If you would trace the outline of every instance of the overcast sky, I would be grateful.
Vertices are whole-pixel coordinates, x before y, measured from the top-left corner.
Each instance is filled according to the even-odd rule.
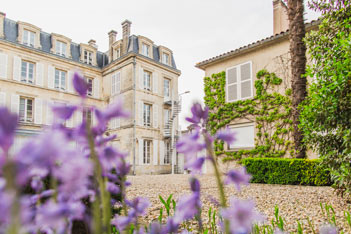
[[[203,80],[204,72],[194,67],[196,63],[247,44],[272,35],[273,29],[272,0],[147,0],[102,0],[98,1],[86,0],[69,0],[51,1],[47,0],[17,1],[2,0],[0,7],[0,11],[5,12],[8,18],[27,22],[35,25],[49,33],[53,32],[67,36],[77,43],[83,42],[87,43],[89,39],[95,39],[100,51],[106,51],[108,47],[108,33],[111,29],[118,31],[117,40],[122,37],[121,22],[128,18],[132,22],[131,34],[147,36],[158,45],[164,45],[173,51],[177,66],[182,72],[179,81],[179,93],[188,90],[192,93],[183,96],[183,111],[180,117],[182,128],[186,127],[184,117],[189,115],[189,109],[193,101],[203,101]],[[319,17],[316,13],[307,10],[306,19],[310,21]]]

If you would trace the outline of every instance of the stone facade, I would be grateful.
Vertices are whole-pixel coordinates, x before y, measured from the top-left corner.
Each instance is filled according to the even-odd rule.
[[[178,79],[181,73],[176,67],[172,51],[163,46],[156,46],[150,39],[140,36],[130,35],[131,22],[127,20],[122,23],[123,29],[122,39],[116,42],[117,32],[112,30],[109,34],[109,50],[105,53],[98,51],[95,40],[91,40],[86,44],[72,42],[70,38],[55,33],[49,34],[35,26],[24,22],[17,22],[7,18],[4,13],[0,13],[0,105],[6,106],[14,112],[19,113],[21,119],[15,142],[14,152],[18,149],[26,138],[39,133],[53,122],[53,117],[50,106],[54,103],[78,104],[80,100],[73,88],[72,81],[72,75],[76,70],[86,77],[91,84],[91,89],[86,102],[87,107],[94,106],[101,108],[119,99],[123,99],[125,107],[131,114],[132,118],[124,120],[114,120],[109,124],[108,133],[119,136],[111,143],[118,146],[123,150],[129,152],[128,160],[132,165],[132,174],[156,174],[172,172],[172,158],[175,165],[177,160],[174,148],[174,143],[178,133],[178,109],[180,105],[178,98]],[[77,113],[73,118],[66,122],[66,127],[73,127],[79,124],[82,120],[83,113]],[[90,113],[93,124],[95,121],[94,113]],[[168,58],[167,62],[161,58]]]

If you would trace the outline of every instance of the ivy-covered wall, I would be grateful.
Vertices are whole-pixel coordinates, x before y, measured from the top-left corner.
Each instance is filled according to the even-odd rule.
[[[224,161],[240,159],[244,157],[273,157],[294,156],[292,140],[291,99],[291,89],[286,89],[284,95],[278,91],[283,80],[272,73],[262,70],[257,73],[257,79],[254,84],[255,92],[255,98],[226,103],[226,75],[224,71],[204,78],[205,104],[209,107],[210,111],[208,125],[211,132],[213,133],[222,128],[229,125],[233,125],[240,120],[244,120],[255,123],[255,148],[247,150],[230,151],[225,147],[223,142],[215,141],[215,151],[218,156],[221,155]]]

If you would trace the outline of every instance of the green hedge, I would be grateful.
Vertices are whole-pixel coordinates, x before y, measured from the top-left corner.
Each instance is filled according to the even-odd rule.
[[[299,185],[305,185],[324,186],[331,185],[329,171],[324,168],[320,165],[320,160],[295,159],[275,158],[245,158],[240,161],[241,164],[246,167],[248,173],[252,175],[252,183],[280,184]]]

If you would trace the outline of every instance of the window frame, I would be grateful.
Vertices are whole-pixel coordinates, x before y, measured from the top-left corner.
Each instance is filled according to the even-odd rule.
[[[151,164],[151,154],[152,144],[152,140],[147,139],[143,139],[143,163],[144,165],[148,165]]]
[[[144,90],[151,91],[152,89],[152,72],[146,71],[148,70],[143,70],[143,84]],[[148,78],[149,80],[149,82],[145,79]],[[147,76],[148,75],[150,76]]]
[[[164,128],[167,128],[167,125],[171,117],[171,110],[170,109],[166,109],[165,107],[164,112]],[[168,119],[167,117],[168,115]],[[167,113],[169,114],[166,114]]]
[[[84,59],[83,61],[84,63],[89,65],[93,65],[93,55],[95,53],[86,49],[84,51],[84,56],[83,54]]]
[[[20,95],[19,108],[19,122],[26,123],[34,123],[34,99],[32,98],[21,96]],[[31,101],[31,110],[28,109],[29,103],[27,102]],[[22,100],[25,102],[23,104],[24,106],[22,110]],[[29,119],[28,115],[30,112],[31,117]]]
[[[142,42],[142,55],[147,56],[145,57],[150,57],[150,50],[151,46],[148,44],[144,42]],[[146,51],[144,50],[146,47]]]
[[[168,65],[170,64],[170,57],[169,53],[163,52],[162,55],[162,63]],[[164,59],[166,58],[163,56],[167,56],[167,60],[165,61]]]
[[[67,57],[67,43],[59,40],[56,40],[55,54],[63,57]]]
[[[163,93],[164,97],[170,98],[171,96],[171,81],[170,79],[164,78],[163,83]],[[166,85],[166,81],[168,81],[168,95],[165,95]]]
[[[83,120],[84,119],[87,121],[85,122],[91,124],[88,126],[92,126],[93,124],[93,113],[91,109],[92,108],[86,107],[84,107],[82,113]]]
[[[226,93],[226,102],[229,103],[243,100],[250,99],[254,97],[254,92],[253,85],[254,79],[253,74],[252,61],[248,61],[237,65],[226,68],[226,85],[225,89]],[[242,99],[241,92],[242,83],[246,82],[249,80],[241,81],[241,66],[246,65],[246,64],[250,64],[250,71],[251,79],[250,77],[251,84],[250,88],[251,94],[251,96],[243,98]],[[237,69],[237,80],[235,84],[237,85],[237,99],[233,100],[229,100],[229,96],[228,87],[232,85],[234,85],[234,83],[233,83],[229,85],[228,82],[228,70],[232,69],[235,68]]]
[[[164,147],[165,151],[163,152],[165,152],[164,157],[164,162],[162,163],[167,164],[171,164],[172,155],[171,154],[171,145],[170,141],[165,141],[164,143]]]
[[[236,130],[234,129],[243,128],[252,127],[253,129],[253,144],[251,145],[243,146],[239,146],[231,147],[231,144],[227,144],[227,149],[230,151],[236,151],[246,149],[253,149],[255,146],[255,123],[243,123],[245,124],[230,125],[228,126],[231,131],[233,132]]]
[[[152,104],[147,103],[143,103],[143,126],[146,127],[151,127],[152,119]]]
[[[54,81],[54,89],[62,91],[66,91],[67,81],[67,73],[66,71],[55,68]],[[56,85],[57,76],[56,75],[57,72],[59,72],[58,81],[58,88]],[[63,80],[62,82],[62,74],[66,75],[64,77],[64,81]],[[62,87],[62,86],[63,83],[64,82],[64,87]]]
[[[23,29],[22,42],[23,44],[31,47],[35,47],[35,41],[36,33],[32,31],[27,29]],[[33,43],[31,43],[31,42],[33,38]],[[24,39],[27,37],[27,40]]]
[[[21,76],[20,81],[24,83],[30,84],[34,84],[35,82],[35,63],[26,60],[22,60],[21,63]],[[29,76],[30,74],[30,65],[32,65],[32,77],[31,80]],[[26,70],[23,70],[24,66],[22,65],[26,64],[25,69]],[[23,76],[23,74],[25,71],[25,76]]]
[[[85,81],[86,81],[88,85],[87,96],[92,97],[93,95],[93,87],[94,79],[89,77],[85,77]]]

